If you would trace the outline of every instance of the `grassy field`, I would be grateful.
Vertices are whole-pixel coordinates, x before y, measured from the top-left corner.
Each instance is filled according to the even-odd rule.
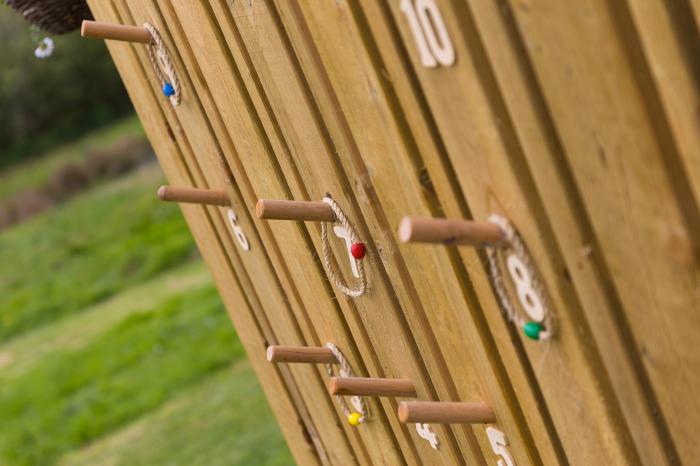
[[[0,465],[292,465],[292,460],[206,270],[199,258],[178,207],[157,202],[154,190],[164,181],[155,163],[81,195],[0,234],[0,382]],[[27,181],[39,179],[71,155],[65,149],[1,178],[12,183],[15,176]],[[125,122],[77,144],[82,144],[134,130],[133,122]]]

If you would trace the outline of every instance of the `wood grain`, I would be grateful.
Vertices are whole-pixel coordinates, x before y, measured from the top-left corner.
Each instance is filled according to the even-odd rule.
[[[698,1],[597,0],[573,4],[538,0],[490,1],[434,0],[456,56],[450,66],[423,67],[404,8],[421,6],[412,0],[311,2],[276,0],[185,2],[121,0],[89,1],[97,19],[112,25],[154,23],[168,47],[182,84],[182,104],[174,109],[162,95],[142,44],[107,43],[169,181],[178,189],[162,192],[166,199],[203,204],[181,207],[299,464],[494,464],[498,459],[482,425],[454,424],[458,419],[492,423],[506,435],[508,451],[518,464],[690,464],[700,453],[694,432],[700,424],[700,400],[692,389],[700,383],[700,359],[694,345],[700,332],[700,205],[700,19]],[[504,317],[492,288],[481,248],[447,248],[443,243],[479,246],[500,241],[500,231],[485,220],[494,212],[508,217],[525,241],[556,317],[557,337],[545,344],[532,342]],[[336,293],[323,266],[318,220],[334,221],[330,207],[318,201],[328,192],[342,208],[367,247],[368,294],[355,300]],[[327,389],[331,383],[338,393],[416,396],[424,400],[400,405],[391,397],[370,400],[370,419],[358,428],[349,426]],[[358,378],[330,378],[320,364],[334,361],[324,343],[333,342],[344,352]],[[346,281],[352,281],[345,243],[331,239],[332,261]],[[402,422],[432,422],[441,444],[437,450]],[[227,221],[231,208],[250,243],[250,252],[239,247]],[[263,352],[268,347],[273,361],[310,364],[270,364]],[[472,405],[458,400],[485,400]]]
[[[115,24],[104,22],[99,22],[88,20],[83,20],[81,27],[81,36],[88,38],[93,38],[131,42],[147,44],[151,42],[151,36],[147,29],[141,26],[135,26],[124,24]]]
[[[226,191],[210,189],[201,189],[185,187],[171,186],[161,186],[158,190],[157,194],[160,200],[170,202],[174,202],[198,204],[218,206],[230,206],[230,200]]]
[[[486,404],[479,402],[427,402],[423,401],[407,402],[405,401],[400,403],[398,410],[398,416],[402,423],[436,423],[449,424],[453,423],[464,424],[477,424],[492,423],[496,421],[493,411]]]
[[[391,397],[405,397],[412,398],[416,397],[416,392],[415,387],[412,381],[407,379],[368,378],[356,377],[332,377],[329,382],[329,391],[331,395],[364,396]]]
[[[321,364],[337,364],[338,362],[335,356],[330,349],[323,347],[278,346],[268,346],[266,353],[266,357],[269,362],[276,363],[298,363]]]

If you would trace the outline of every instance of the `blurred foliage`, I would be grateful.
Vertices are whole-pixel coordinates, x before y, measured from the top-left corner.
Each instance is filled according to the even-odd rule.
[[[56,48],[50,57],[43,59],[35,58],[34,51],[44,34],[35,30],[30,30],[30,25],[9,7],[0,2],[0,41],[3,45],[0,54],[0,113],[2,120],[0,127],[0,169],[26,156],[38,155],[59,142],[68,140],[131,112],[132,107],[103,41],[82,39],[78,32],[53,37]]]
[[[11,383],[0,387],[0,462],[17,466],[47,464],[64,452],[89,442],[152,409],[206,374],[243,357],[243,350],[231,327],[226,313],[213,286],[208,285],[195,292],[174,297],[157,310],[134,313],[90,345],[77,351],[59,351],[45,358],[39,365]]]
[[[14,165],[0,172],[0,203],[12,197],[25,190],[39,187],[46,184],[53,175],[64,167],[71,164],[82,163],[89,154],[111,147],[124,138],[146,140],[146,136],[139,120],[134,114],[130,116],[80,137],[49,151],[46,156],[32,159]]]
[[[0,294],[3,298],[0,325],[0,342],[36,327],[54,321],[137,283],[189,258],[195,250],[190,234],[179,210],[176,205],[162,205],[155,194],[154,186],[161,180],[159,175],[149,183],[138,182],[143,173],[137,172],[105,188],[89,192],[55,210],[51,210],[0,234]]]

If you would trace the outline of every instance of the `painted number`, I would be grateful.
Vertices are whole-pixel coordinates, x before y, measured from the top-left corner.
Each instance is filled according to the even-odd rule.
[[[453,45],[448,34],[441,14],[434,0],[401,0],[400,8],[407,18],[419,51],[422,66],[433,68],[439,65],[450,66],[455,62],[455,53]]]
[[[516,287],[519,300],[523,308],[530,317],[537,322],[541,322],[544,318],[544,309],[539,294],[532,288],[532,277],[523,263],[516,255],[512,254],[507,257],[506,263],[511,277]]]
[[[497,463],[498,466],[516,466],[507,448],[507,441],[504,433],[492,427],[486,427],[486,433],[487,435],[494,453],[500,457]]]
[[[432,431],[430,425],[426,423],[415,423],[416,429],[419,436],[429,442],[433,449],[438,449],[439,441],[436,433]]]
[[[239,244],[244,251],[250,251],[250,245],[238,222],[237,216],[233,210],[229,209],[227,213],[230,224],[233,232]]]
[[[352,244],[351,235],[350,231],[343,227],[336,224],[333,229],[334,232],[337,237],[344,239],[346,243],[346,247],[349,257],[353,275],[355,278],[359,278],[359,273],[356,262],[351,252],[351,248]]]

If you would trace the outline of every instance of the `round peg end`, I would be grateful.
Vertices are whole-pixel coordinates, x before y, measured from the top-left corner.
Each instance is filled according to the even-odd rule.
[[[400,422],[405,423],[408,421],[409,415],[409,409],[405,401],[403,401],[399,403],[398,412],[398,417],[400,421]]]
[[[274,355],[274,347],[269,345],[266,351],[266,357],[269,362],[272,362]]]
[[[410,216],[406,216],[401,220],[398,231],[399,240],[403,243],[407,243],[411,241],[413,234],[413,220]]]
[[[256,203],[256,216],[259,218],[265,218],[265,200],[261,199]]]
[[[167,192],[168,187],[164,185],[162,186],[160,186],[157,192],[157,194],[158,198],[162,201],[164,201],[166,200]]]
[[[336,395],[338,390],[338,378],[336,377],[331,377],[330,381],[329,382],[329,393],[332,395]]]

